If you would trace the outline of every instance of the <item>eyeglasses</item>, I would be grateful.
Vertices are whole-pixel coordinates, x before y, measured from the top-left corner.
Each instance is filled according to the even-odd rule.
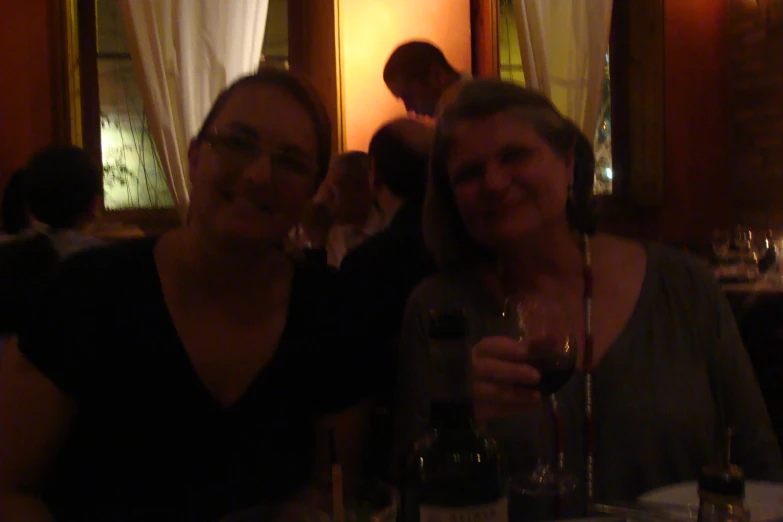
[[[225,133],[213,129],[202,138],[215,153],[221,163],[224,167],[233,171],[241,171],[248,167],[265,154],[269,156],[271,172],[277,182],[283,181],[296,182],[314,182],[315,175],[317,168],[314,160],[297,149],[287,147],[268,149],[264,148],[254,139],[236,134]]]

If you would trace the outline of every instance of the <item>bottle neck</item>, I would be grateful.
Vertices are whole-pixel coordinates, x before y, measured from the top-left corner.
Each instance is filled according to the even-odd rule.
[[[431,404],[431,425],[436,428],[457,429],[471,429],[475,427],[474,420],[473,404],[469,398],[456,400],[452,399],[446,400],[434,400]]]

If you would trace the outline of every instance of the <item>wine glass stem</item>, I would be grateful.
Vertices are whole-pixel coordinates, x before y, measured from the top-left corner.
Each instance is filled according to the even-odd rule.
[[[555,505],[555,519],[561,518],[562,508],[561,473],[559,459],[560,452],[557,414],[554,396],[544,398],[540,426],[539,424],[540,449],[537,473],[541,474],[541,478],[551,482],[558,491],[557,499]],[[553,462],[554,458],[558,462]]]
[[[545,397],[542,409],[541,421],[539,425],[539,467],[543,469],[548,468],[553,471],[555,468],[552,464],[553,453],[556,446],[556,442],[555,423],[556,421],[554,409],[550,397]]]

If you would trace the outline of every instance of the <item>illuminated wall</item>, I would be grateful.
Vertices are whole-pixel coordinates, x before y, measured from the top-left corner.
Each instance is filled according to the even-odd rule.
[[[388,119],[406,114],[403,104],[392,96],[383,82],[382,72],[387,58],[397,45],[410,39],[424,39],[433,42],[443,50],[448,60],[460,71],[471,72],[470,0],[334,0],[337,2],[341,59],[341,77],[343,121],[343,145],[346,150],[365,150],[374,131]]]

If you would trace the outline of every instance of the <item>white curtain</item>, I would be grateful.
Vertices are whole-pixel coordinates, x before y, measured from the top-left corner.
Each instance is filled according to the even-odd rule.
[[[514,13],[519,37],[521,55],[526,85],[539,90],[549,96],[561,112],[576,122],[591,141],[594,137],[602,99],[602,91],[611,22],[612,0],[513,0]]]
[[[257,70],[261,57],[269,0],[120,0],[130,51],[141,90],[148,123],[173,197],[183,218],[188,207],[190,186],[187,165],[188,143],[196,134],[217,94],[235,79]]]

